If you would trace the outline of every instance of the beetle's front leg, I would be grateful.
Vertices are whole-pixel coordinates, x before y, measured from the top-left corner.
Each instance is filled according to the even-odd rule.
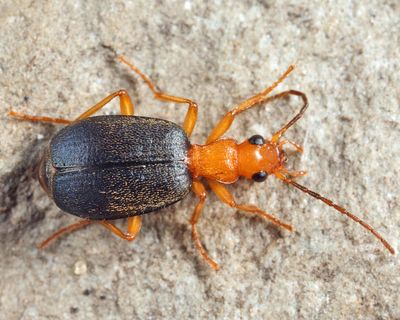
[[[279,219],[272,215],[264,211],[253,205],[245,204],[237,204],[234,199],[231,193],[226,189],[224,185],[216,181],[211,180],[207,180],[210,187],[220,200],[232,207],[246,212],[255,214],[260,216],[270,221],[274,224],[281,227],[285,228],[289,231],[293,231],[293,227],[290,225],[285,223]]]
[[[276,95],[269,97],[266,96],[277,87],[294,69],[294,65],[291,65],[279,78],[279,79],[270,86],[265,89],[257,94],[249,98],[237,106],[226,114],[215,127],[207,139],[206,144],[210,143],[215,141],[223,135],[230,127],[236,116],[240,113],[259,104],[269,102],[288,95],[288,94],[292,94],[289,90]]]

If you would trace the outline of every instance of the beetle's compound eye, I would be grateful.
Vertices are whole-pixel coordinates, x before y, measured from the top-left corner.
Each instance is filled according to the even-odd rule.
[[[254,174],[253,173],[252,179],[257,182],[262,182],[266,180],[268,176],[268,175],[265,171],[261,171],[259,172],[258,172]]]
[[[248,140],[250,144],[257,145],[263,145],[265,141],[264,142],[264,138],[260,135],[255,135],[251,136]]]

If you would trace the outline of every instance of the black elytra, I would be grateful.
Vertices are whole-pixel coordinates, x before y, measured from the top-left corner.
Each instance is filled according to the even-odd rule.
[[[250,144],[257,145],[263,145],[265,142],[264,138],[260,135],[254,135],[252,136],[248,139],[248,140]]]
[[[52,139],[41,162],[39,173],[41,183],[60,209],[77,216],[95,220],[104,219],[108,220],[124,218],[158,210],[179,201],[189,193],[192,183],[192,178],[185,161],[190,145],[187,135],[180,126],[174,123],[159,119],[134,116],[114,115],[116,116],[97,116],[78,121],[60,130]]]

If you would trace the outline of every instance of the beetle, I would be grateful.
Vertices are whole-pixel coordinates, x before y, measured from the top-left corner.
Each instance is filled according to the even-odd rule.
[[[66,124],[51,140],[38,166],[38,179],[43,188],[61,210],[83,219],[56,232],[38,246],[43,248],[61,235],[94,223],[100,224],[122,239],[133,241],[140,231],[142,215],[146,213],[156,211],[173,204],[185,197],[191,189],[198,198],[190,221],[193,241],[201,257],[216,271],[220,267],[208,254],[201,243],[197,226],[206,198],[205,181],[220,200],[231,207],[260,216],[280,227],[293,231],[292,226],[253,205],[237,203],[225,185],[234,183],[241,177],[262,183],[271,175],[332,207],[342,214],[357,222],[376,237],[394,255],[394,250],[386,240],[368,224],[339,205],[296,182],[295,179],[307,174],[303,171],[290,171],[285,167],[286,157],[283,147],[286,143],[292,145],[297,152],[303,152],[302,147],[293,141],[282,139],[285,132],[302,117],[308,106],[308,99],[304,93],[296,90],[290,90],[268,96],[294,69],[293,64],[270,86],[241,103],[226,114],[215,127],[203,145],[191,144],[189,140],[197,120],[198,105],[192,100],[167,94],[159,90],[151,80],[135,66],[127,61],[122,55],[119,60],[140,76],[158,100],[188,105],[188,110],[182,127],[169,121],[153,118],[134,116],[134,106],[126,90],[120,90],[111,94],[72,121],[66,119],[32,116],[10,110],[9,115],[24,120]],[[240,143],[231,138],[221,138],[230,127],[237,115],[252,107],[291,95],[300,97],[304,104],[297,114],[268,140],[257,134]],[[121,115],[91,116],[112,100],[119,97]],[[111,220],[127,218],[127,231],[123,232]]]

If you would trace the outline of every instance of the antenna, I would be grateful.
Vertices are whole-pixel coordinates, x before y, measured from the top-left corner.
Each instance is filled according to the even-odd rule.
[[[373,228],[368,224],[358,217],[354,215],[348,211],[344,208],[340,206],[328,199],[298,183],[285,177],[284,175],[277,172],[275,175],[281,180],[288,184],[289,184],[302,191],[332,207],[342,214],[345,215],[359,224],[371,233],[393,254],[395,254],[395,251],[391,245]]]

